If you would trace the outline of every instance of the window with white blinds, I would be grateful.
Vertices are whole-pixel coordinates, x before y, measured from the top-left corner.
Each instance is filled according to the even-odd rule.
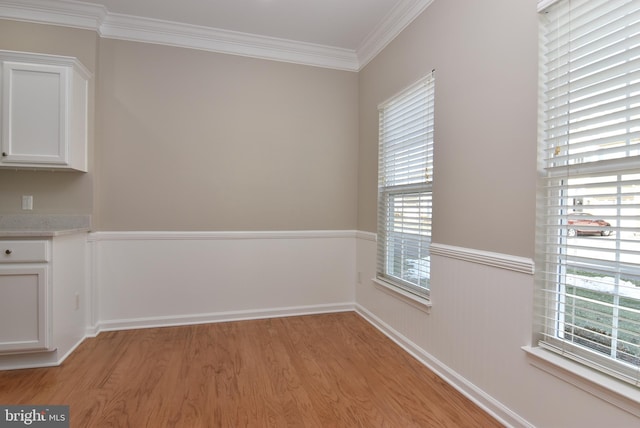
[[[388,101],[379,106],[379,157],[378,214],[378,245],[377,278],[421,296],[428,296],[430,264],[429,247],[431,240],[434,126],[434,72]]]
[[[536,309],[541,346],[640,387],[640,0],[561,0],[541,12],[541,138],[539,156],[543,179],[540,188],[537,246],[537,263],[538,285]]]

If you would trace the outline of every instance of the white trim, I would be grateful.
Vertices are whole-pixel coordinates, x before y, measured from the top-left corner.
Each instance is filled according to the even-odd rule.
[[[441,256],[470,262],[532,275],[534,274],[534,263],[532,259],[505,254],[453,246],[444,244],[432,243],[429,250],[431,255]]]
[[[356,51],[315,44],[218,29],[147,18],[109,13],[99,29],[100,35],[105,38],[134,41],[203,50],[207,51],[308,65],[350,71],[358,71]]]
[[[30,363],[24,360],[22,360],[14,364],[7,364],[6,366],[0,365],[0,371],[31,369],[56,367],[62,364],[63,360],[56,361],[50,362],[38,362]]]
[[[60,365],[67,358],[82,344],[87,337],[86,335],[82,337],[81,337],[65,354],[59,358],[56,364],[56,365]]]
[[[408,304],[429,314],[432,306],[431,300],[425,296],[420,296],[405,290],[400,287],[377,278],[373,278],[372,281],[378,288],[394,297],[395,297]]]
[[[133,319],[113,320],[99,323],[98,332],[108,331],[177,326],[202,324],[237,321],[295,316],[354,311],[354,303],[341,303],[337,304],[328,304],[296,307],[233,311],[204,314],[192,314],[177,316],[172,316],[141,318]]]
[[[88,242],[105,241],[147,240],[236,240],[259,239],[317,239],[340,238],[355,238],[358,232],[354,230],[302,230],[298,231],[145,231],[93,232],[88,234]]]
[[[635,416],[640,418],[640,392],[638,388],[580,364],[552,352],[539,347],[525,346],[521,348],[527,353],[531,365],[595,396]]]
[[[7,19],[64,26],[97,31],[108,13],[107,9],[101,5],[70,0],[5,0],[0,3],[0,18]]]
[[[356,303],[356,312],[366,320],[424,365],[445,381],[504,425],[511,427],[532,427],[534,426],[470,382],[462,376],[445,365],[433,356],[394,329],[372,313],[360,305]]]
[[[90,235],[87,233],[87,246],[86,246],[88,266],[87,267],[87,274],[88,282],[85,288],[86,293],[85,302],[85,337],[95,337],[99,332],[98,326],[99,318],[99,290],[98,286],[100,282],[99,257],[99,246],[90,242]]]
[[[84,341],[89,336],[86,335],[78,340],[64,355],[58,357],[59,352],[58,349],[54,349],[43,351],[25,352],[19,352],[11,354],[4,354],[0,356],[0,371],[9,370],[55,367],[62,364]]]
[[[434,1],[432,0],[421,0],[415,1],[405,0],[398,3],[385,18],[365,39],[357,50],[357,56],[359,64],[359,69],[363,68],[374,58]]]
[[[348,71],[359,71],[387,45],[423,11],[431,4],[433,0],[402,0],[369,35],[357,50],[347,49],[265,36],[121,14],[109,12],[104,6],[72,0],[5,0],[0,5],[0,19],[7,19],[71,27],[97,31],[104,38],[126,40],[196,49],[214,52],[266,59]]]
[[[361,231],[356,231],[356,238],[359,239],[366,240],[374,242],[377,242],[377,235],[376,233]]]
[[[98,326],[87,326],[85,330],[85,338],[92,338],[97,336],[100,332]]]
[[[89,80],[94,76],[77,58],[68,56],[29,53],[7,50],[0,50],[0,59],[7,61],[12,61],[30,63],[37,62],[35,63],[57,66],[70,67],[79,73],[82,78]]]
[[[11,370],[33,369],[38,368],[46,368],[59,366],[63,361],[65,359],[60,359],[51,361],[41,357],[45,354],[41,353],[42,354],[14,354],[17,358],[15,362],[8,362],[0,361],[0,371]]]

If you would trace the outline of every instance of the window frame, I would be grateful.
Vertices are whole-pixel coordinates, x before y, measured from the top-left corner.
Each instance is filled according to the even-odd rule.
[[[434,110],[435,96],[435,70],[378,106],[379,113],[378,210],[377,261],[375,282],[397,292],[407,299],[429,306],[430,270],[429,246],[431,242],[433,183]],[[395,106],[406,104],[414,96],[425,97],[419,108],[424,110],[423,123],[417,128],[402,129],[400,138],[395,132],[394,137],[401,140],[409,139],[408,135],[418,133],[424,134],[415,145],[411,145],[409,151],[416,149],[416,154],[403,164],[415,162],[417,166],[412,169],[423,168],[422,178],[415,177],[420,173],[410,172],[411,178],[403,176],[406,172],[401,166],[395,169],[392,161],[386,162],[396,153],[390,141],[386,116],[389,110]],[[406,269],[414,273],[418,283],[406,279],[407,272],[402,268],[404,273],[399,276],[395,270],[399,258],[403,265],[405,261],[413,264],[413,268]],[[410,250],[418,255],[417,260],[404,257]],[[397,258],[393,257],[392,251],[400,251],[402,255]]]
[[[535,338],[537,346],[636,386],[640,385],[640,364],[626,364],[615,346],[618,311],[628,312],[628,307],[621,305],[621,278],[640,280],[640,264],[620,263],[621,256],[639,251],[634,247],[624,250],[621,244],[634,245],[619,234],[640,230],[637,226],[621,226],[629,218],[619,213],[627,208],[620,200],[621,188],[635,186],[636,179],[626,179],[622,177],[640,174],[639,142],[630,143],[632,156],[616,158],[623,149],[605,149],[603,144],[591,141],[599,128],[581,128],[586,140],[574,144],[577,126],[573,125],[581,111],[571,103],[570,90],[566,90],[567,99],[566,114],[556,125],[545,127],[545,120],[550,120],[548,101],[547,90],[544,65],[548,63],[544,53],[545,36],[541,17],[540,42],[540,117],[539,158],[540,182],[538,198],[538,221],[536,241],[536,305]],[[589,342],[575,333],[577,316],[564,311],[570,307],[572,311],[580,308],[578,291],[582,290],[575,284],[569,292],[571,271],[581,269],[603,275],[601,282],[608,276],[616,278],[612,294],[612,311],[610,357],[598,349],[598,342]],[[617,211],[612,222],[605,229],[607,233],[614,234],[615,248],[607,251],[614,256],[615,262],[596,261],[596,256],[586,256],[586,251],[593,251],[598,245],[578,242],[570,233],[573,222],[582,205],[574,200],[577,190],[597,187],[617,187],[616,193],[606,195],[617,195],[617,201],[602,209],[602,213],[608,208]],[[540,1],[539,12],[544,13],[551,7],[569,7],[570,0]],[[574,91],[578,85],[572,85],[572,66],[562,63],[567,68],[566,86]],[[564,128],[556,137],[549,137],[548,129],[555,127]],[[566,141],[553,147],[546,141],[554,138]],[[632,101],[640,102],[640,94],[634,93]],[[565,324],[572,324],[571,334],[566,333]],[[597,299],[595,307],[608,306]],[[594,108],[602,112],[606,108],[598,105]],[[594,121],[606,122],[593,114]],[[617,180],[607,182],[604,177],[613,177]],[[590,152],[585,146],[598,147]],[[592,52],[586,52],[580,58],[584,58]],[[586,193],[594,195],[596,191],[592,190]],[[578,60],[571,57],[569,63]],[[606,81],[593,79],[597,83]],[[573,143],[577,149],[571,151]],[[597,327],[595,322],[589,327]],[[560,92],[556,96],[566,95]]]

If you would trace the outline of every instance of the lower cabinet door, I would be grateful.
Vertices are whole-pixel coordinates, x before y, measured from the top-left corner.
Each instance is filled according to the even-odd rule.
[[[8,353],[28,351],[44,350],[49,347],[49,317],[47,275],[47,267],[14,266],[0,266],[0,353]]]

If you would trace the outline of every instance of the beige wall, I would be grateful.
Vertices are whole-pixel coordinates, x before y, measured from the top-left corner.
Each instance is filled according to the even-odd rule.
[[[184,49],[99,38],[95,32],[68,28],[2,20],[0,24],[0,49],[76,56],[95,76],[95,131],[92,109],[90,125],[89,173],[0,170],[0,213],[21,212],[21,195],[34,195],[34,213],[93,213],[94,230],[252,230],[355,229],[357,222],[357,73],[339,71]]]
[[[93,212],[93,184],[95,175],[92,171],[93,131],[93,121],[94,78],[89,87],[90,106],[89,113],[89,173],[69,172],[0,170],[0,213],[21,213],[21,195],[34,195],[34,213],[89,214]],[[77,57],[91,72],[95,72],[98,38],[95,32],[91,31],[44,25],[32,24],[6,20],[0,20],[0,49],[70,56]]]
[[[353,73],[172,47],[104,39],[100,41],[96,167],[98,172],[96,222],[99,230],[254,230],[355,229],[357,217],[357,74]]]
[[[536,180],[537,48],[537,17],[535,1],[494,0],[490,1],[435,0],[422,15],[418,18],[359,74],[360,124],[358,229],[372,232],[376,231],[377,105],[434,69],[436,70],[434,200],[433,241],[439,243],[529,257],[534,255],[535,190]]]

